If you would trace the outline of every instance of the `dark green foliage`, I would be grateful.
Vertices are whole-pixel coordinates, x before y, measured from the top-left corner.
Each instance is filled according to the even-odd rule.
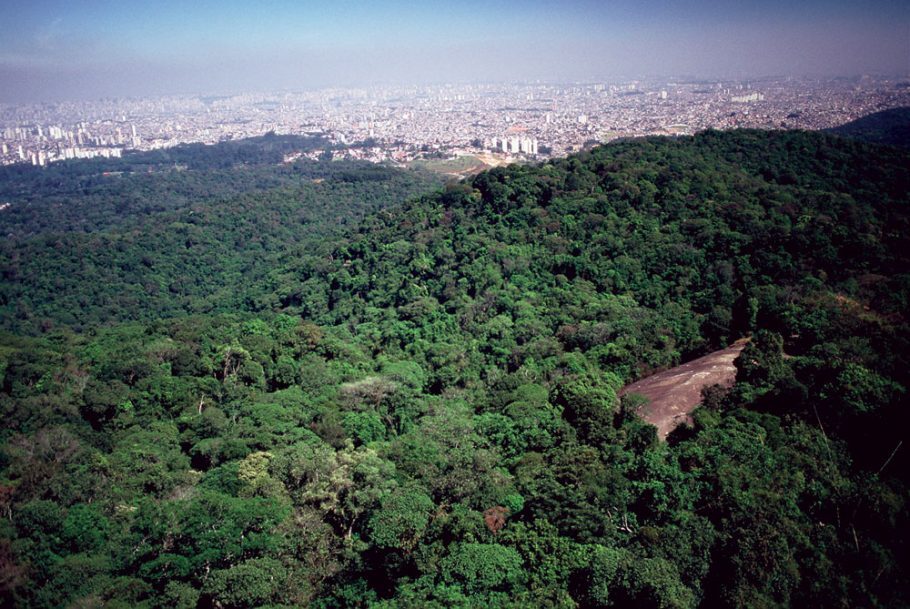
[[[370,540],[379,547],[411,550],[419,541],[426,529],[434,508],[431,498],[418,489],[402,489],[394,491],[382,499],[368,524]]]
[[[521,556],[514,549],[496,544],[472,543],[463,543],[457,545],[441,563],[441,572],[443,581],[460,585],[469,594],[494,591],[511,591],[524,580]]]
[[[81,163],[3,173],[0,191],[15,202],[3,219],[0,358],[0,594],[6,605],[36,607],[598,608],[603,607],[898,607],[908,605],[908,458],[910,161],[904,152],[813,133],[744,131],[616,143],[543,165],[502,167],[414,199],[428,181],[384,167],[322,162],[279,165],[285,152],[314,145],[275,136],[209,150],[192,147],[104,164]],[[741,338],[751,339],[739,358],[736,386],[708,388],[692,429],[677,431],[665,443],[637,415],[634,397],[617,398],[623,385]]]
[[[910,147],[910,108],[904,107],[882,111],[865,116],[844,125],[828,130],[830,132],[841,136],[877,144],[883,144],[895,146]]]
[[[428,177],[364,163],[300,161],[292,165],[281,164],[281,154],[276,159],[223,170],[205,163],[182,172],[156,164],[156,173],[131,173],[116,177],[100,175],[103,166],[86,165],[77,180],[93,180],[91,187],[73,186],[73,192],[64,191],[67,178],[56,180],[42,172],[26,172],[9,200],[13,205],[0,218],[0,230],[6,237],[0,249],[0,327],[22,331],[61,324],[73,326],[139,319],[150,320],[182,314],[257,308],[297,297],[294,292],[279,288],[269,294],[255,288],[291,257],[318,267],[328,254],[324,242],[367,214],[432,187]],[[65,162],[47,169],[50,174],[67,171]]]
[[[228,608],[254,607],[267,604],[279,595],[287,577],[286,571],[280,562],[272,559],[252,559],[226,569],[214,571],[203,587],[203,594],[211,598],[216,605]]]

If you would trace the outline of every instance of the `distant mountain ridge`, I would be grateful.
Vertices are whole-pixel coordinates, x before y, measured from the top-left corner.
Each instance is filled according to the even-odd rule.
[[[849,138],[877,144],[882,144],[910,148],[910,107],[901,107],[874,113],[838,127],[826,130],[827,132]]]

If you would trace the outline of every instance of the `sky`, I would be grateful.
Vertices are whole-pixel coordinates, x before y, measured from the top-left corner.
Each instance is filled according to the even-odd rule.
[[[0,5],[0,102],[13,103],[197,93],[226,93],[383,84],[528,81],[566,82],[658,77],[854,76],[861,74],[910,75],[910,3],[905,0],[771,0],[748,2],[733,0],[600,0],[522,0],[327,1],[153,0],[4,0]]]

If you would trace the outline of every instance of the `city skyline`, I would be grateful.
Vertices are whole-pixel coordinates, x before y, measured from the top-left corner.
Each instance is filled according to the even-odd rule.
[[[910,7],[901,2],[877,0],[858,6],[849,2],[808,2],[794,5],[774,0],[729,5],[711,0],[684,3],[575,1],[559,3],[501,1],[448,3],[277,2],[155,3],[153,7],[137,2],[16,2],[0,6],[4,35],[0,41],[0,102],[13,103],[179,94],[222,93],[386,84],[486,81],[570,81],[685,74],[703,78],[803,75],[907,74],[910,70]]]
[[[706,129],[829,129],[875,112],[910,106],[910,87],[905,80],[865,77],[852,79],[761,79],[746,81],[633,80],[621,83],[575,84],[514,83],[507,85],[448,84],[444,85],[317,89],[305,92],[252,93],[220,96],[190,95],[0,106],[0,165],[22,163],[41,165],[71,159],[119,156],[128,151],[161,149],[189,143],[210,144],[268,134],[320,136],[334,156],[406,166],[421,159],[477,159],[475,166],[490,166],[520,160],[540,160],[570,154],[592,144],[620,138],[654,135],[690,135]],[[320,157],[326,148],[313,149],[314,158]]]

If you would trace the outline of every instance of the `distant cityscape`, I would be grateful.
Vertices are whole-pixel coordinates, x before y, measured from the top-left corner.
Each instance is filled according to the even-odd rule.
[[[522,159],[534,160],[566,155],[590,145],[625,137],[656,135],[688,135],[707,129],[755,128],[816,130],[837,126],[871,113],[910,104],[910,83],[905,79],[864,77],[851,79],[770,79],[743,81],[705,81],[677,80],[571,84],[532,83],[378,87],[221,96],[181,96],[0,106],[0,164],[28,163],[41,166],[61,160],[98,157],[118,157],[129,150],[155,150],[188,143],[214,143],[274,133],[324,136],[333,156],[403,164],[422,158],[449,158],[472,155],[490,166]]]

